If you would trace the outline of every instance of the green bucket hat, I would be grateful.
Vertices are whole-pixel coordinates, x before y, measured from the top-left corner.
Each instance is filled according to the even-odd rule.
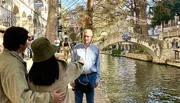
[[[50,43],[48,39],[44,37],[41,37],[36,39],[32,42],[31,47],[34,54],[32,59],[33,59],[34,62],[41,62],[47,60],[53,56],[57,50],[57,47],[54,45]]]

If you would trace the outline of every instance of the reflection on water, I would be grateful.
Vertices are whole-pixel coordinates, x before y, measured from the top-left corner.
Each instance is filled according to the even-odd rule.
[[[114,57],[107,55],[101,55],[101,83],[100,87],[105,94],[110,99],[111,103],[180,103],[180,69],[179,69],[175,67],[168,66],[155,64],[154,63],[135,60],[123,57]]]

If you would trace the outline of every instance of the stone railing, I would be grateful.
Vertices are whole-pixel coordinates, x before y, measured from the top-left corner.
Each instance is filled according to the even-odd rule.
[[[163,39],[171,37],[176,37],[180,36],[180,28],[178,29],[176,29],[168,32],[164,32],[162,35]]]

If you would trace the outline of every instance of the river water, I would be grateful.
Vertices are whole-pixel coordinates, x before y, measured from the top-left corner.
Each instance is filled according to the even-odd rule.
[[[180,103],[180,69],[175,67],[163,65],[159,65],[154,63],[141,61],[127,58],[125,57],[115,57],[108,55],[101,54],[101,82],[99,87],[102,90],[106,97],[110,99],[111,103]]]

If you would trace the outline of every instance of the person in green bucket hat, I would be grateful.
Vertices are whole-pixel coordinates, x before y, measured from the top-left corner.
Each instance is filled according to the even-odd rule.
[[[59,103],[61,98],[61,94],[59,93],[58,92],[59,89],[49,92],[34,92],[29,88],[26,77],[27,77],[27,75],[26,62],[22,59],[23,58],[19,55],[24,52],[28,45],[27,41],[28,37],[28,32],[25,28],[12,26],[13,27],[9,27],[5,32],[3,36],[3,45],[4,49],[0,55],[0,103]]]
[[[60,103],[71,103],[69,96],[68,87],[68,85],[71,81],[76,79],[82,72],[83,61],[78,60],[80,61],[73,63],[68,63],[65,61],[61,60],[57,60],[55,56],[53,55],[56,53],[57,49],[58,48],[54,45],[50,43],[48,39],[44,37],[41,37],[34,40],[31,45],[32,50],[34,55],[32,56],[33,63],[28,75],[28,82],[30,86],[31,89],[36,92],[41,92],[52,91],[57,88],[60,88],[60,93],[62,93],[64,94],[64,98],[62,102]]]

